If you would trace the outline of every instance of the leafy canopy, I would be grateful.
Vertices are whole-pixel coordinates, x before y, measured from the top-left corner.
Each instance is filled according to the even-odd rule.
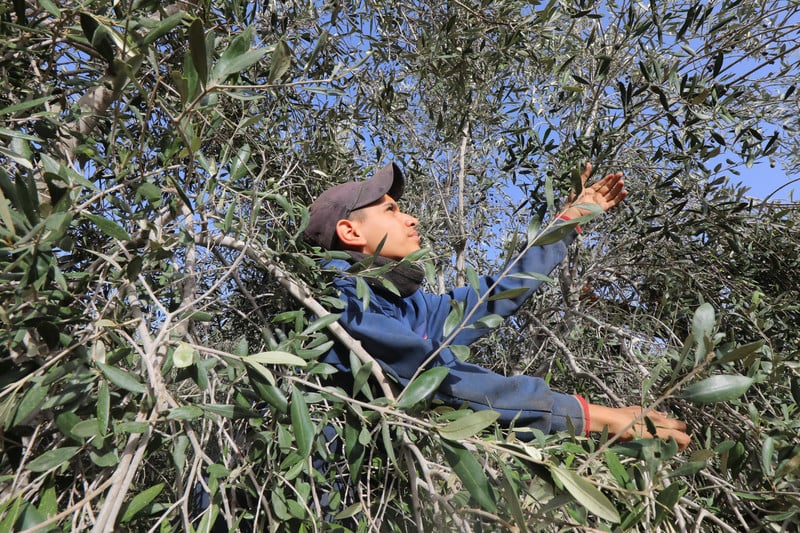
[[[486,1],[479,4],[411,1],[345,2],[56,2],[11,1],[0,6],[0,321],[0,530],[206,530],[218,518],[229,527],[283,530],[545,530],[590,528],[652,531],[765,529],[790,530],[798,526],[799,315],[797,203],[759,201],[729,182],[742,166],[775,167],[794,177],[800,167],[797,105],[800,17],[796,3],[775,1],[559,2]],[[334,182],[361,175],[390,158],[400,162],[409,178],[406,208],[420,218],[430,251],[424,259],[430,290],[471,283],[511,255],[526,227],[534,238],[567,192],[576,168],[591,160],[599,172],[623,169],[631,194],[623,210],[593,223],[549,286],[511,321],[486,324],[493,332],[474,347],[454,347],[455,353],[501,372],[539,374],[559,389],[612,405],[637,404],[670,411],[689,423],[694,440],[688,453],[678,454],[674,443],[642,440],[627,444],[535,432],[527,443],[496,427],[493,413],[428,408],[427,398],[443,377],[440,370],[424,373],[397,398],[371,357],[353,346],[353,389],[334,388],[326,377],[335,370],[318,360],[334,342],[351,342],[336,326],[337,301],[316,251],[301,240],[310,200]],[[336,434],[341,450],[326,446]]]

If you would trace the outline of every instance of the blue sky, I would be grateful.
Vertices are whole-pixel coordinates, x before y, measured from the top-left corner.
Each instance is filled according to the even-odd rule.
[[[763,199],[770,195],[770,200],[800,200],[800,176],[789,177],[780,167],[771,168],[767,162],[754,164],[750,169],[743,165],[738,169],[740,176],[730,175],[730,182],[734,184],[739,182],[751,189],[747,195]],[[788,183],[795,179],[799,181]]]

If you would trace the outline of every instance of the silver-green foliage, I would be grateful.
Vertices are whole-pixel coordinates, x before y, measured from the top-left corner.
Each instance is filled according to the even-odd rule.
[[[55,2],[47,0],[0,5],[0,321],[0,530],[205,530],[217,519],[229,527],[311,532],[326,528],[396,531],[547,530],[591,528],[651,531],[797,529],[800,379],[797,204],[754,201],[728,181],[738,165],[773,165],[791,174],[799,168],[797,96],[800,6],[779,1],[651,2],[341,2]],[[495,427],[493,415],[427,405],[427,397],[444,376],[440,368],[422,374],[401,396],[380,384],[376,364],[353,355],[353,386],[335,387],[319,357],[331,347],[337,302],[318,254],[300,239],[310,199],[332,183],[357,175],[390,158],[400,161],[410,179],[404,206],[419,218],[432,253],[426,258],[430,290],[472,282],[520,245],[517,234],[546,223],[582,161],[625,173],[631,196],[617,214],[592,223],[555,280],[512,321],[497,325],[480,345],[453,351],[503,372],[540,374],[561,390],[609,404],[639,404],[671,411],[688,423],[695,440],[684,454],[672,442],[620,442],[535,432],[527,443]],[[208,506],[195,506],[197,491],[208,495]],[[331,435],[338,435],[341,450],[329,449]]]

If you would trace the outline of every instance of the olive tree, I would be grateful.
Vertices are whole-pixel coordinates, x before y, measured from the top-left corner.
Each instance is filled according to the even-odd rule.
[[[232,530],[543,530],[573,528],[651,530],[793,528],[798,524],[797,412],[800,396],[797,357],[797,204],[754,199],[732,181],[743,164],[797,171],[798,7],[789,2],[486,2],[482,3],[396,2],[61,2],[49,0],[0,6],[2,90],[0,94],[0,263],[2,267],[0,350],[0,530],[208,530],[214,524]],[[426,267],[428,290],[474,283],[475,273],[498,268],[520,247],[538,243],[585,160],[601,171],[623,170],[631,193],[623,209],[590,223],[553,279],[517,316],[459,355],[505,373],[539,374],[561,390],[585,394],[596,402],[669,410],[687,422],[695,439],[681,454],[673,442],[535,434],[529,442],[495,425],[494,413],[428,406],[428,397],[444,376],[441,369],[426,370],[402,392],[383,375],[379,364],[335,323],[339,304],[323,260],[331,255],[302,240],[310,200],[331,184],[368,174],[387,159],[399,161],[408,178],[405,208],[421,219],[427,249],[416,258]],[[322,357],[335,341],[352,348],[353,389],[335,387]]]

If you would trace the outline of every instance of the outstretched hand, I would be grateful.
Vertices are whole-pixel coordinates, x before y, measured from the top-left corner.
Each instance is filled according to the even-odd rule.
[[[617,435],[619,439],[625,441],[637,438],[659,438],[667,440],[671,437],[675,439],[680,450],[686,449],[691,439],[686,432],[686,425],[683,421],[671,418],[666,413],[654,410],[648,411],[643,415],[644,409],[639,406],[631,406],[619,408],[612,408],[589,403],[590,431],[601,431],[606,427],[610,435]],[[645,416],[649,418],[656,430],[655,435],[650,432],[644,419]]]
[[[592,170],[592,165],[587,162],[581,177],[582,190],[577,195],[574,190],[568,199],[567,205],[560,215],[569,218],[577,218],[593,212],[579,206],[583,205],[596,205],[606,212],[622,202],[629,192],[624,189],[623,173],[619,172],[606,175],[604,178],[588,187],[585,187]]]

